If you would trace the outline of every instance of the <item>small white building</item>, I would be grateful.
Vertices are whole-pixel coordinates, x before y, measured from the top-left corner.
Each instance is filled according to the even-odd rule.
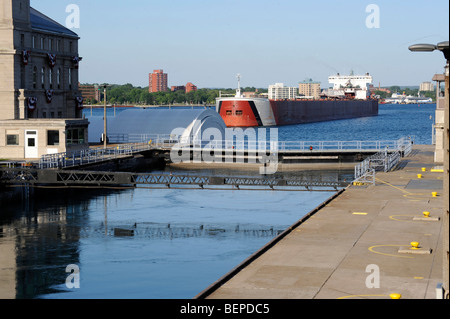
[[[285,87],[283,83],[277,83],[273,85],[270,85],[268,91],[268,95],[269,99],[273,100],[294,99],[295,99],[298,94],[298,88],[296,87]]]

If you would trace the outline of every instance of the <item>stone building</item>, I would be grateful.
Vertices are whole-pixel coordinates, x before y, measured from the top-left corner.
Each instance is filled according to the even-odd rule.
[[[88,121],[82,118],[82,96],[78,89],[78,69],[81,59],[78,54],[78,35],[31,7],[29,0],[0,0],[0,159],[35,159],[45,154],[64,152],[88,147]]]

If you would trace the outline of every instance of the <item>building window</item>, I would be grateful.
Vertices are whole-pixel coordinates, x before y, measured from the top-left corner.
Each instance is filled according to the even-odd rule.
[[[56,44],[57,46],[56,50],[59,52],[60,50],[61,52],[61,40],[57,40]]]
[[[85,129],[83,128],[77,128],[73,129],[68,129],[66,133],[67,143],[67,145],[73,145],[84,144],[85,142]]]
[[[47,133],[47,145],[50,146],[59,146],[60,141],[59,136],[59,131],[57,130],[49,130]]]
[[[59,90],[61,87],[61,70],[59,67],[57,70],[57,84]]]
[[[50,39],[49,37],[48,42],[48,50],[51,51],[53,50],[53,39]]]
[[[68,74],[69,80],[68,78],[69,82],[69,89],[73,88],[72,87],[72,69],[69,68],[68,70]]]
[[[7,146],[18,146],[19,144],[19,135],[13,134],[9,135],[6,135],[7,142]]]
[[[49,83],[50,89],[53,89],[53,70],[51,69],[49,69]]]
[[[243,115],[243,111],[241,110],[237,110],[236,112],[236,116],[242,116]]]
[[[37,87],[37,69],[36,65],[33,69],[33,88],[36,89]]]
[[[40,39],[40,49],[44,50],[44,39],[42,36]]]
[[[35,49],[36,47],[36,36],[32,36],[32,48]]]
[[[45,87],[45,69],[44,66],[41,70],[41,84],[43,90]]]
[[[22,64],[20,68],[21,82],[20,86],[23,90],[25,87],[25,68]]]
[[[24,48],[25,46],[25,35],[23,34],[21,34],[21,47]]]

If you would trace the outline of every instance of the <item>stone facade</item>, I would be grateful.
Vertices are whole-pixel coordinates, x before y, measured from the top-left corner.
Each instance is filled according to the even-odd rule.
[[[82,113],[82,96],[78,89],[78,70],[80,59],[78,55],[78,35],[31,7],[29,0],[0,0],[0,157],[17,159],[26,158],[27,141],[25,130],[36,131],[40,137],[35,140],[39,145],[38,156],[54,151],[55,147],[47,148],[45,142],[49,139],[44,128],[58,126],[60,144],[57,150],[62,151],[69,150],[73,147],[78,149],[80,145],[73,145],[63,138],[68,127],[78,126],[87,134],[88,121],[81,119]],[[18,145],[11,146],[13,136],[19,136]],[[8,134],[7,129],[11,132],[19,132],[19,134]],[[61,119],[70,119],[70,123],[66,121]]]

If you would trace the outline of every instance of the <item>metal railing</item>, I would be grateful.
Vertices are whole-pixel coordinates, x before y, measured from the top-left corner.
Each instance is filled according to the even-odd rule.
[[[371,184],[375,186],[375,175],[377,171],[389,172],[401,161],[402,157],[402,153],[398,150],[394,152],[388,152],[388,148],[383,151],[375,154],[367,158],[362,162],[355,167],[355,179],[353,183]],[[408,154],[403,156],[407,156],[410,152],[409,147],[405,147],[406,151],[403,149],[403,154]]]
[[[151,145],[143,143],[137,143],[133,144],[124,144],[108,148],[93,148],[77,151],[68,152],[44,155],[40,158],[39,167],[40,169],[55,168],[64,168],[96,163],[125,156],[130,156],[138,152],[144,151],[152,148]]]
[[[176,135],[150,134],[114,134],[109,135],[110,143],[147,143],[159,148],[170,148],[174,146],[181,148],[221,149],[228,150],[230,149],[255,151],[260,150],[271,150],[279,152],[314,151],[381,151],[385,149],[394,150],[398,150],[402,152],[410,152],[413,141],[411,138],[403,138],[396,140],[362,141],[265,141],[260,141],[256,139],[248,138],[238,138],[231,140],[218,140],[206,141],[194,139],[187,139]]]
[[[84,150],[53,154],[43,155],[40,160],[39,164],[39,168],[43,169],[50,168],[65,168],[100,162],[120,157],[129,156],[139,152],[151,149],[165,149],[169,150],[173,148],[212,150],[219,150],[228,151],[230,150],[254,152],[269,151],[273,153],[284,152],[342,152],[346,151],[353,152],[363,151],[374,152],[400,152],[401,156],[406,156],[411,152],[413,140],[410,138],[402,138],[398,140],[372,141],[266,141],[236,140],[190,141],[174,135],[130,134],[116,134],[109,137],[111,143],[126,143],[108,148],[92,148]],[[134,144],[129,142],[134,140]]]

